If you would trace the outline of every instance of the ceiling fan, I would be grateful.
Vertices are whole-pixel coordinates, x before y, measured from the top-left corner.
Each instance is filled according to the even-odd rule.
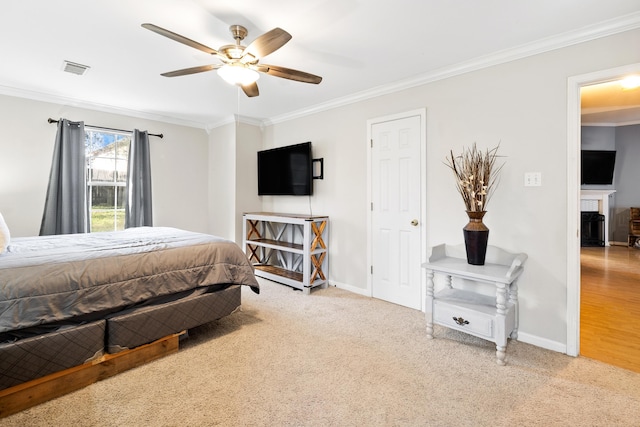
[[[174,77],[214,70],[218,70],[218,74],[229,83],[240,86],[248,97],[254,97],[260,95],[256,81],[261,73],[296,81],[307,83],[318,84],[322,81],[322,77],[301,71],[279,66],[258,63],[262,58],[274,52],[288,42],[292,37],[289,33],[280,28],[275,28],[258,37],[246,47],[241,45],[241,41],[247,36],[248,32],[246,28],[240,25],[230,25],[230,32],[235,40],[235,44],[225,45],[216,50],[178,34],[150,23],[143,23],[142,27],[173,40],[215,56],[223,63],[193,67],[160,74],[166,77]]]

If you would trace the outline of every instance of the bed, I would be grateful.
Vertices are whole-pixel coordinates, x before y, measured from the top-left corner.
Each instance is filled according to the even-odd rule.
[[[6,251],[0,255],[0,392],[32,380],[104,357],[144,346],[162,338],[226,316],[240,307],[241,286],[247,286],[259,294],[259,285],[253,274],[253,268],[240,248],[233,242],[210,235],[165,227],[139,227],[116,232],[17,238],[12,239]]]

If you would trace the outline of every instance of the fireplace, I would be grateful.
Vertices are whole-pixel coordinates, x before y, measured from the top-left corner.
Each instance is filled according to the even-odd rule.
[[[607,190],[600,190],[582,189],[580,197],[580,210],[582,214],[582,227],[581,246],[609,246],[609,226],[611,215],[610,207],[614,201],[612,199],[616,191],[611,189]],[[591,214],[599,214],[604,216],[604,221],[602,225],[599,225],[601,220]],[[586,231],[589,238],[589,244],[583,244],[585,235]],[[603,240],[603,244],[595,244],[592,239]],[[584,217],[585,213],[589,219],[585,225]],[[598,233],[600,229],[602,234]]]
[[[596,211],[583,211],[581,214],[581,246],[585,247],[588,246],[605,246],[604,235],[605,216]]]

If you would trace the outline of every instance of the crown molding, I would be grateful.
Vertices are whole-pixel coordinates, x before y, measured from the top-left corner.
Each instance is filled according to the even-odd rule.
[[[205,129],[208,133],[212,130],[221,127],[225,126],[229,124],[232,124],[236,122],[235,115],[230,115],[217,122],[211,123],[206,125]]]
[[[205,123],[152,113],[89,102],[53,94],[26,90],[0,85],[0,94],[116,114],[202,129],[209,131],[217,127],[236,122],[249,124],[263,128],[268,126],[389,94],[493,66],[600,38],[640,28],[640,12],[637,12],[609,20],[512,48],[456,64],[410,78],[387,84],[281,115],[263,119],[258,119],[234,115],[215,123]]]
[[[234,117],[235,121],[238,123],[246,124],[254,126],[262,127],[263,123],[263,120],[241,115],[236,114]]]
[[[206,129],[206,124],[204,123],[193,121],[136,110],[125,109],[97,103],[89,102],[67,97],[52,94],[21,89],[0,85],[0,94],[15,97],[28,99],[60,105],[86,109],[108,113],[121,115],[172,124],[201,129]]]
[[[393,93],[478,70],[570,46],[640,28],[640,11],[626,15],[542,39],[513,48],[500,51],[446,67],[411,78],[363,91],[304,109],[273,117],[264,120],[262,125],[267,126],[325,111],[376,97]]]
[[[206,129],[208,133],[212,130],[216,128],[231,124],[246,124],[254,126],[259,127],[263,130],[264,124],[263,120],[237,114],[232,114],[219,121],[214,123],[208,124],[205,129]]]

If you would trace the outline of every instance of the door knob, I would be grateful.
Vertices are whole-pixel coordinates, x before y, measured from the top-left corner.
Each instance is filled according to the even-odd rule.
[[[417,219],[413,219],[411,222],[412,227],[413,226],[417,226],[419,222],[418,221]]]

